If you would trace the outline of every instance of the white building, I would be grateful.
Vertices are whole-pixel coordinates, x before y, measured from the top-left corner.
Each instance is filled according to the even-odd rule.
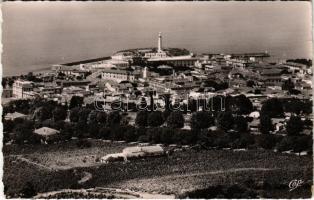
[[[33,96],[33,83],[29,81],[20,80],[16,80],[13,85],[13,91],[12,91],[14,99],[15,98],[19,98],[17,99],[24,98],[29,98]]]
[[[123,70],[106,69],[102,71],[102,79],[111,80],[118,81],[116,82],[127,81],[133,81],[137,79],[138,78],[138,74],[136,73],[124,70]]]

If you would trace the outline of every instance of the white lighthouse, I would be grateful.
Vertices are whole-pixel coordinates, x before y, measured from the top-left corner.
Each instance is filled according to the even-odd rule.
[[[161,32],[159,32],[158,41],[158,53],[161,53],[162,51],[162,36]]]
[[[158,41],[157,52],[149,52],[145,53],[145,56],[143,57],[150,59],[158,59],[167,57],[167,53],[166,52],[162,50],[162,36],[161,32],[159,32],[158,39]]]

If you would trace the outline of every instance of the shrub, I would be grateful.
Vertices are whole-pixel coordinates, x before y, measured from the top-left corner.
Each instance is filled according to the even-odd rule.
[[[148,115],[147,120],[147,122],[148,126],[155,127],[161,126],[164,122],[162,112],[160,111],[154,111],[156,112],[152,112]]]
[[[30,182],[26,182],[26,183],[22,189],[20,193],[21,193],[22,196],[20,197],[25,198],[31,198],[37,194],[36,189],[35,191],[34,185]]]
[[[279,152],[290,150],[294,149],[293,148],[294,140],[296,138],[287,136],[285,137],[279,142],[278,142],[276,147]]]
[[[259,146],[265,149],[272,149],[276,146],[277,140],[275,136],[273,135],[260,135],[260,137],[257,137],[257,142]]]
[[[184,125],[184,118],[181,112],[177,111],[173,112],[172,112],[167,119],[167,126],[173,128],[182,128]]]
[[[80,148],[90,148],[92,145],[90,141],[86,140],[81,140],[77,141],[76,145]]]

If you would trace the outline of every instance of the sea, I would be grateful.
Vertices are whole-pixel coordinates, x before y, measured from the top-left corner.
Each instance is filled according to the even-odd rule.
[[[234,53],[267,52],[271,54],[272,58],[276,61],[292,58],[311,58],[312,54],[311,11],[311,2],[305,2],[180,2],[70,2],[2,2],[2,42],[3,48],[2,57],[3,75],[8,76],[49,69],[51,65],[100,57],[109,56],[118,50],[145,47],[157,47],[158,32],[162,32],[163,40],[163,47],[172,47],[185,48],[197,54],[206,53]]]

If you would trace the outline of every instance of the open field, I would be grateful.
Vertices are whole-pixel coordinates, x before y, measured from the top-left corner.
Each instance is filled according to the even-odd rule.
[[[21,155],[25,159],[27,159],[32,162],[39,163],[43,165],[48,166],[57,170],[60,169],[69,169],[77,167],[85,167],[94,166],[98,164],[96,160],[107,154],[113,153],[120,152],[126,147],[131,145],[115,142],[108,142],[100,140],[89,140],[93,145],[89,148],[78,148],[76,144],[76,139],[66,143],[66,145],[63,143],[59,144],[47,145],[37,145],[34,152],[34,146],[30,145],[26,145],[22,148],[17,148],[13,145],[7,148],[8,155]]]
[[[5,147],[4,180],[6,196],[17,197],[19,193],[27,182],[31,182],[37,192],[45,192],[71,188],[71,189],[101,187],[128,189],[135,191],[151,193],[180,195],[186,192],[218,185],[244,184],[253,180],[260,195],[264,197],[279,197],[284,198],[310,197],[310,189],[308,189],[312,179],[312,160],[310,156],[300,156],[276,153],[262,150],[254,150],[234,152],[229,150],[203,150],[199,151],[191,150],[174,152],[171,156],[136,160],[126,163],[99,164],[92,159],[84,161],[76,161],[88,156],[101,157],[107,153],[120,152],[128,144],[106,143],[99,141],[93,141],[91,148],[80,149],[72,141],[67,144],[59,144],[43,146],[32,146],[16,149],[12,146]],[[307,185],[290,192],[288,186],[289,182],[295,179],[303,179]]]

